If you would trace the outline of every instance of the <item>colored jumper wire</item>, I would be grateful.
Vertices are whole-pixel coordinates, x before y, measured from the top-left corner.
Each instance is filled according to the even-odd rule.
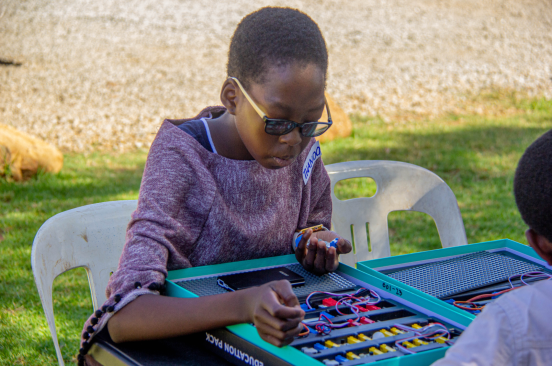
[[[324,294],[341,298],[335,303],[335,308],[338,314],[345,315],[339,309],[339,304],[347,305],[353,314],[355,314],[357,318],[352,322],[357,323],[361,318],[358,307],[356,306],[367,305],[375,305],[381,301],[381,297],[374,290],[369,290],[369,294],[377,299],[374,301],[370,301],[370,296],[364,300],[356,296],[360,293],[368,290],[364,288],[360,288],[356,292],[348,294],[339,294],[321,291],[315,291],[308,295],[305,302],[309,310],[314,308],[310,305],[310,300],[312,296],[318,293]],[[304,324],[310,325],[314,325],[317,332],[321,334],[327,335],[331,333],[332,329],[343,328],[351,325],[353,323],[349,321],[341,323],[333,323],[325,314],[320,314],[318,321],[312,322],[304,322]]]
[[[465,301],[454,301],[453,305],[461,309],[469,311],[481,311],[485,306],[476,304],[475,301],[487,298],[491,298],[499,296],[503,294],[511,291],[520,287],[528,285],[523,279],[524,277],[535,278],[539,278],[547,277],[548,280],[552,279],[552,275],[537,271],[532,272],[528,272],[520,275],[519,274],[513,275],[508,278],[511,288],[494,293],[490,294],[484,294],[478,295],[469,299]],[[520,281],[524,284],[515,288],[512,282],[512,278],[520,276]]]
[[[419,338],[424,338],[430,340],[435,340],[438,338],[446,336],[446,341],[450,340],[450,333],[446,327],[442,323],[433,322],[435,323],[430,323],[426,326],[417,328],[407,326],[400,324],[394,324],[393,326],[398,329],[408,332],[412,332],[416,334],[416,336],[405,338],[395,341],[396,347],[403,351],[407,353],[413,354],[418,353],[409,349],[402,344]]]

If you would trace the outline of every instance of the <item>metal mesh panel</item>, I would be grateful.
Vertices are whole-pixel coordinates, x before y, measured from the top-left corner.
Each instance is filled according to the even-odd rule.
[[[499,253],[492,253],[485,251],[481,251],[438,262],[424,264],[387,274],[388,276],[437,298],[443,298],[481,287],[508,280],[509,276],[535,271],[547,271],[541,266]]]

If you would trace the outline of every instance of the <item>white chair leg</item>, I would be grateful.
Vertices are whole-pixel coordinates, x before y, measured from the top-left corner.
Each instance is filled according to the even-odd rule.
[[[39,290],[39,295],[40,295],[47,321],[51,334],[53,342],[55,347],[58,360],[60,366],[65,366],[63,359],[57,336],[53,307],[52,294],[52,283],[44,283],[41,278],[42,286]]]

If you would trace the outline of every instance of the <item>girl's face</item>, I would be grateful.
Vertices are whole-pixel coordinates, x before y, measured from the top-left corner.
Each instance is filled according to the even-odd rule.
[[[324,92],[325,82],[324,72],[317,65],[311,64],[304,66],[294,63],[287,66],[270,68],[266,74],[263,83],[257,84],[253,83],[247,92],[260,109],[270,118],[278,118],[290,120],[299,123],[318,121],[321,117],[325,106]],[[311,138],[302,136],[298,127],[288,134],[277,136],[265,133],[265,123],[236,85],[235,110],[229,113],[234,114],[236,128],[243,144],[251,156],[265,168],[277,169],[290,165],[309,143]]]

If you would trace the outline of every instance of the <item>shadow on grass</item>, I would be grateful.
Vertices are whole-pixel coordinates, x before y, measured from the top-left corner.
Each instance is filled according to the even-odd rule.
[[[82,155],[66,155],[64,168],[60,174],[40,174],[35,178],[22,183],[0,181],[0,294],[0,338],[7,340],[6,346],[0,346],[0,364],[44,365],[57,363],[54,348],[33,277],[30,262],[30,256],[33,238],[40,227],[46,220],[56,214],[76,207],[105,201],[137,198],[145,161],[146,153],[116,155],[96,154],[86,157]],[[80,332],[84,321],[92,311],[89,289],[84,269],[76,269],[61,275],[54,281],[54,309],[59,340],[66,362],[75,362]]]
[[[486,168],[476,166],[479,156],[503,155],[515,152],[521,155],[528,145],[552,126],[552,121],[549,121],[549,126],[538,127],[534,126],[528,127],[474,126],[463,128],[455,128],[448,131],[440,131],[421,133],[415,131],[395,130],[390,131],[388,136],[370,134],[370,125],[362,126],[356,125],[355,137],[336,141],[335,147],[324,151],[324,161],[326,165],[343,161],[366,160],[394,160],[407,162],[433,170],[437,173],[455,173],[462,169],[462,174],[480,175]],[[389,142],[389,146],[370,147],[363,144],[354,144],[355,139],[366,140],[382,138]]]
[[[323,144],[323,158],[325,164],[358,160],[387,160],[408,162],[433,171],[449,185],[457,197],[465,225],[468,242],[472,243],[503,238],[508,238],[525,243],[523,234],[525,226],[518,214],[512,192],[513,176],[518,161],[525,149],[538,137],[552,127],[552,113],[510,117],[492,120],[481,117],[462,117],[456,120],[445,119],[440,121],[426,122],[421,126],[402,124],[387,124],[376,119],[354,119],[354,137]],[[394,212],[389,215],[390,239],[392,254],[440,248],[440,240],[433,220],[428,215],[409,212]],[[350,189],[354,189],[352,182],[350,187],[346,183],[340,188],[350,196]],[[363,196],[370,196],[368,189]],[[362,196],[356,191],[355,196]]]

